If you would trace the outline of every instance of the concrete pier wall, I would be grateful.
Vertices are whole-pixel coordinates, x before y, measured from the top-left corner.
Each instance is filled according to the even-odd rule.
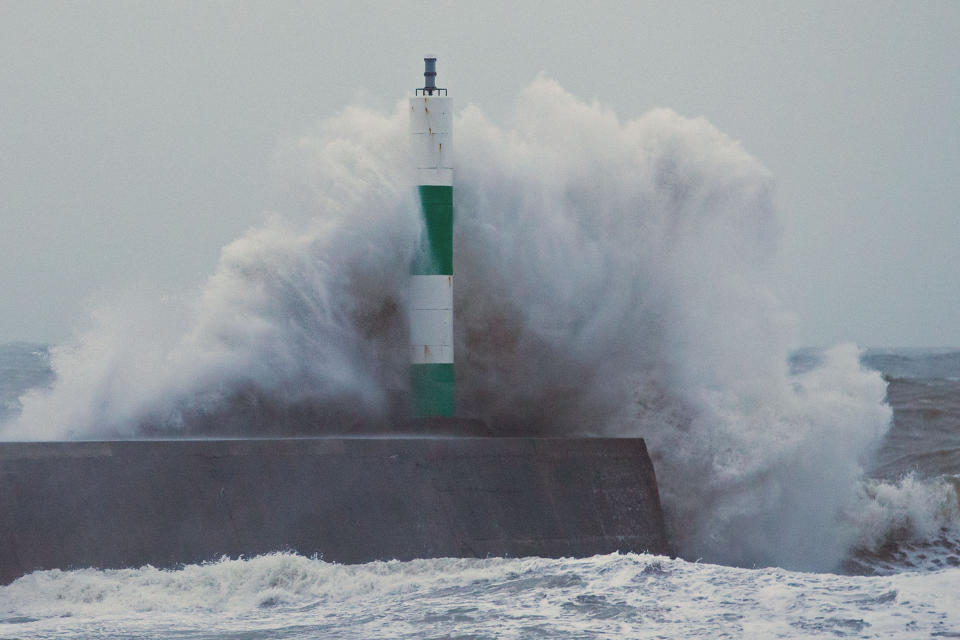
[[[95,567],[174,566],[217,558],[289,550],[341,563],[451,556],[582,556],[618,551],[669,551],[653,468],[642,439],[572,438],[508,438],[356,437],[243,440],[185,440],[0,444],[0,585],[37,569]]]

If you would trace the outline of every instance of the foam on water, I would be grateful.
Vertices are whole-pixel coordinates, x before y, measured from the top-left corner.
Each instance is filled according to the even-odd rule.
[[[860,488],[861,498],[855,507],[844,514],[857,534],[854,544],[855,551],[844,564],[847,571],[874,574],[889,574],[907,570],[937,570],[942,568],[960,566],[960,507],[957,490],[960,479],[953,477],[921,478],[913,474],[908,474],[895,481],[864,480]]]
[[[110,571],[37,572],[0,589],[0,638],[128,637],[155,638],[442,638],[577,638],[864,637],[930,638],[951,636],[960,626],[958,596],[960,569],[872,578],[789,572],[781,569],[748,570],[641,555],[612,555],[581,559],[440,559],[338,566],[285,553],[244,560],[229,560],[167,572],[150,568]]]
[[[662,109],[626,121],[599,104],[580,101],[549,80],[539,79],[521,94],[513,123],[499,127],[470,105],[456,117],[456,346],[460,413],[483,418],[499,433],[643,435],[653,452],[672,535],[683,556],[735,564],[832,569],[861,534],[848,514],[862,508],[861,467],[872,455],[891,421],[882,377],[861,367],[857,348],[847,345],[831,350],[810,370],[791,374],[787,356],[795,341],[792,317],[767,286],[778,239],[772,178],[761,164],[710,123]],[[349,108],[278,155],[305,204],[247,233],[224,249],[217,269],[197,297],[142,298],[105,311],[72,343],[52,350],[56,384],[24,395],[22,414],[2,431],[10,439],[143,434],[337,430],[382,423],[402,410],[407,376],[404,306],[407,268],[419,232],[406,133],[406,106],[389,115]]]

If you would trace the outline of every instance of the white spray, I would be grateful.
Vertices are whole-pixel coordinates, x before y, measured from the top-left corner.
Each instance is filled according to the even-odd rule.
[[[685,556],[741,564],[773,564],[812,569],[833,567],[855,535],[838,515],[856,501],[861,460],[872,452],[891,419],[881,376],[861,370],[856,349],[844,346],[827,354],[821,367],[801,375],[790,375],[786,359],[793,342],[793,321],[766,285],[778,235],[769,172],[734,142],[703,119],[687,119],[663,109],[626,122],[598,104],[584,104],[548,80],[536,80],[521,96],[513,124],[504,130],[471,106],[458,119],[455,251],[459,414],[484,418],[497,432],[643,435],[653,453],[674,539]],[[275,424],[308,414],[310,429],[339,431],[387,420],[406,383],[404,307],[407,265],[419,231],[412,176],[406,174],[406,112],[402,106],[390,117],[351,108],[280,154],[285,167],[293,168],[308,193],[307,222],[275,219],[224,248],[219,267],[177,329],[161,330],[163,309],[141,314],[152,319],[98,326],[52,356],[58,377],[53,389],[24,396],[22,415],[3,432],[6,437],[33,438],[214,430],[220,425]]]

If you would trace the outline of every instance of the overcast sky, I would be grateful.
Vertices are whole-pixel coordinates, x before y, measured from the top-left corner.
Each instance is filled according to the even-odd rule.
[[[801,342],[816,346],[851,340],[866,346],[960,346],[960,1],[928,2],[499,2],[56,2],[0,0],[0,340],[64,341],[83,320],[92,299],[144,284],[172,291],[194,289],[213,271],[221,247],[283,204],[283,196],[270,167],[278,145],[352,102],[387,111],[421,81],[423,54],[438,54],[441,86],[449,86],[459,108],[474,102],[495,122],[507,124],[516,94],[541,73],[585,100],[599,99],[625,120],[662,105],[690,117],[703,116],[741,143],[774,173],[783,232],[776,292],[799,317]]]

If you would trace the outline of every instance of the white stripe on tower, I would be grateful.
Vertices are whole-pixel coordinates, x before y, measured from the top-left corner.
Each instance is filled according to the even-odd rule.
[[[411,364],[453,363],[453,275],[413,275],[411,285],[412,316],[411,321]]]

